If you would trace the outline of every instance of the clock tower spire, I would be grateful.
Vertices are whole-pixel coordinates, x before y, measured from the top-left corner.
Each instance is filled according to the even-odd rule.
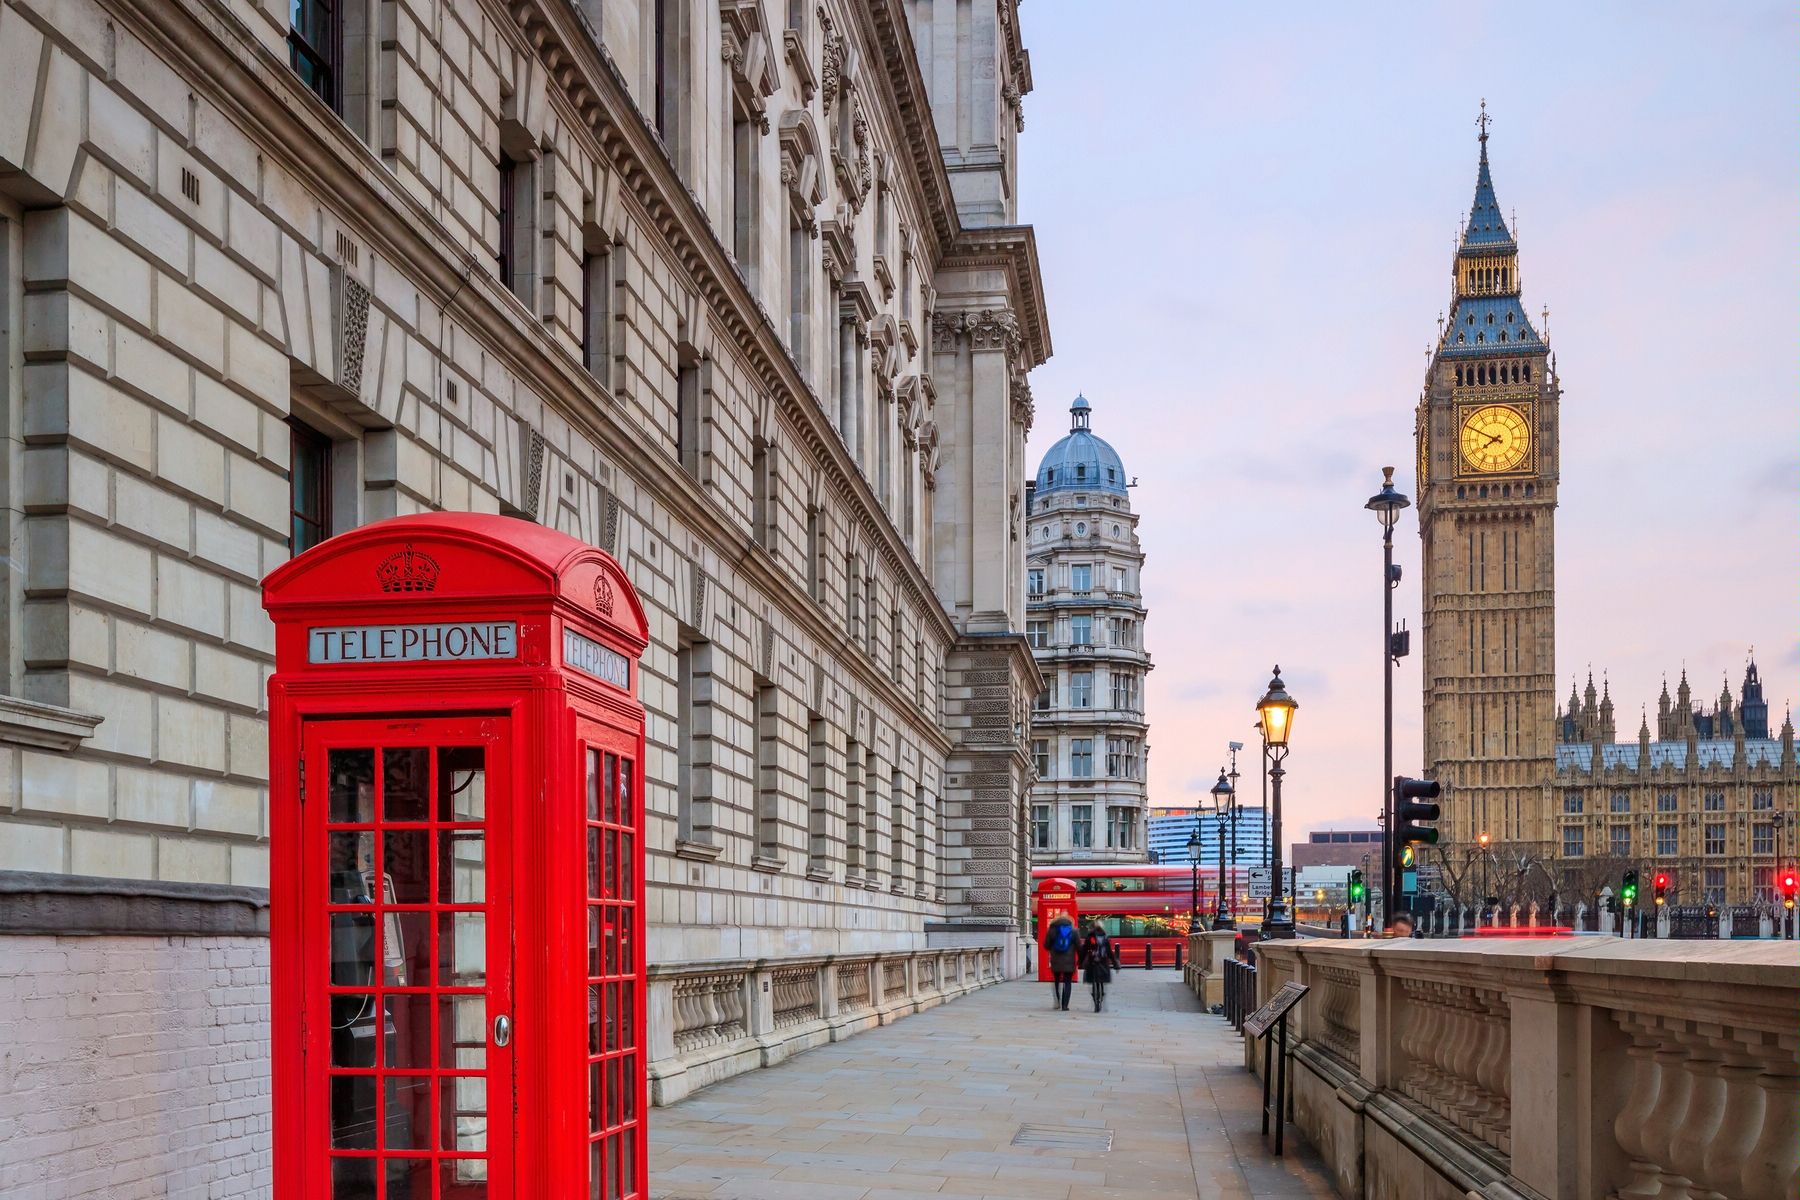
[[[1444,787],[1443,833],[1448,842],[1471,842],[1482,832],[1501,842],[1546,844],[1553,838],[1549,793],[1554,751],[1554,517],[1558,471],[1557,435],[1560,387],[1548,358],[1548,345],[1523,308],[1517,244],[1497,200],[1488,155],[1490,117],[1484,103],[1478,120],[1480,151],[1474,200],[1453,261],[1450,315],[1441,328],[1415,415],[1422,566],[1425,767]]]

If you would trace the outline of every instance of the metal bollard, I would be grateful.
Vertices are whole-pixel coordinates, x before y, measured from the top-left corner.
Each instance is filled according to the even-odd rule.
[[[1144,969],[1149,970],[1152,966],[1152,946],[1147,942],[1144,947]]]
[[[1175,961],[1174,966],[1178,971],[1182,969],[1183,965],[1183,946],[1178,943],[1175,950]]]

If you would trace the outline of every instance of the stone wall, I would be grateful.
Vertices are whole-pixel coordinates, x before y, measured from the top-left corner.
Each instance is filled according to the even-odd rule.
[[[1292,1081],[1295,1121],[1332,1169],[1340,1196],[1391,1200],[1536,1197],[1575,1200],[1621,1195],[1714,1195],[1734,1200],[1782,1200],[1795,1194],[1796,1045],[1793,1015],[1800,993],[1791,950],[1774,943],[1671,943],[1582,937],[1481,943],[1299,941],[1259,943],[1257,990],[1264,1001],[1291,978],[1311,988],[1295,1011]],[[1260,1071],[1261,1044],[1246,1041],[1246,1065]]]

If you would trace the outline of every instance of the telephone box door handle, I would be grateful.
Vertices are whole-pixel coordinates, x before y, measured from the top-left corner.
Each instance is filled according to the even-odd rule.
[[[505,1047],[510,1043],[512,1031],[512,1023],[509,1016],[502,1014],[495,1017],[493,1029],[493,1039],[496,1047]]]

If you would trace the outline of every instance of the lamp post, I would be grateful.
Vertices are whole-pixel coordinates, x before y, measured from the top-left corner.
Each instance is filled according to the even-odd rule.
[[[1277,664],[1266,692],[1256,706],[1260,714],[1271,785],[1270,839],[1272,864],[1271,895],[1263,930],[1264,939],[1291,939],[1294,935],[1292,916],[1287,908],[1282,876],[1281,819],[1281,783],[1284,773],[1282,764],[1287,753],[1292,720],[1297,704],[1286,690]]]
[[[1366,502],[1365,508],[1375,513],[1383,528],[1384,569],[1384,604],[1382,649],[1384,673],[1383,745],[1384,749],[1384,771],[1381,791],[1384,814],[1383,861],[1384,920],[1389,920],[1400,908],[1400,873],[1395,838],[1397,826],[1392,811],[1391,785],[1394,777],[1393,758],[1393,673],[1396,660],[1393,629],[1393,593],[1400,579],[1400,570],[1393,561],[1393,530],[1409,500],[1393,486],[1394,467],[1383,467],[1383,488]]]
[[[1253,729],[1261,739],[1262,753],[1259,759],[1261,770],[1261,819],[1260,824],[1261,848],[1261,868],[1265,871],[1272,870],[1272,862],[1269,849],[1269,819],[1268,770],[1268,742],[1260,716]]]
[[[1219,870],[1215,913],[1213,929],[1234,929],[1235,924],[1227,912],[1225,895],[1226,863],[1225,838],[1225,824],[1228,816],[1235,820],[1234,790],[1222,767],[1218,780],[1209,792],[1213,799],[1219,850]]]
[[[1243,748],[1242,743],[1234,741],[1228,743],[1230,766],[1227,776],[1231,786],[1232,802],[1230,819],[1231,833],[1231,845],[1228,867],[1233,873],[1232,895],[1224,907],[1225,928],[1235,928],[1236,882],[1237,855],[1239,851],[1237,831],[1240,808],[1235,799],[1236,784],[1239,777],[1236,765],[1236,753]]]
[[[1194,931],[1198,925],[1199,895],[1199,866],[1203,852],[1199,829],[1199,819],[1197,814],[1195,828],[1187,844],[1187,851],[1191,866],[1192,878],[1192,890],[1190,916],[1190,933]]]

